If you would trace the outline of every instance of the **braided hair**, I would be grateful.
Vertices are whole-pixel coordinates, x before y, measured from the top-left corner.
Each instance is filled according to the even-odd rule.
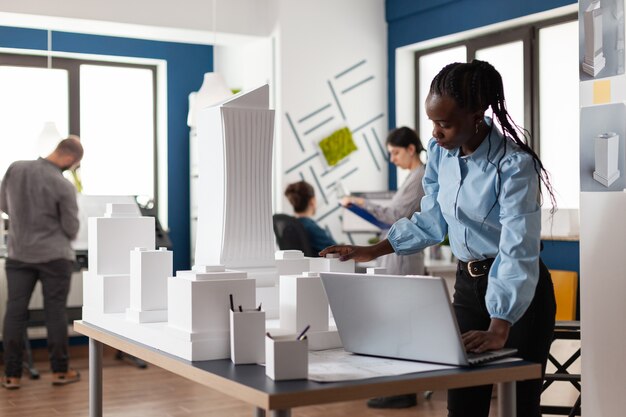
[[[484,111],[491,107],[494,119],[498,121],[503,130],[505,150],[497,163],[489,160],[497,169],[497,178],[500,183],[500,164],[506,152],[506,145],[508,141],[513,142],[532,157],[535,170],[541,181],[548,191],[551,204],[551,214],[556,210],[556,202],[549,176],[540,159],[528,144],[529,132],[518,125],[513,121],[507,110],[502,79],[498,71],[489,62],[474,60],[470,63],[452,63],[444,67],[433,79],[430,88],[429,95],[448,96],[455,100],[458,106],[471,112]],[[498,182],[498,198],[501,186]]]

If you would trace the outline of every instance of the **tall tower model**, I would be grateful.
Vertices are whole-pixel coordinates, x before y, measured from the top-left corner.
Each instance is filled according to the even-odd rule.
[[[272,154],[274,127],[274,111],[269,109],[269,86],[265,85],[245,94],[238,94],[212,107],[201,109],[198,114],[197,126],[199,159],[198,222],[194,269],[221,264],[227,268],[247,272],[249,277],[257,279],[257,286],[273,286],[277,278],[274,257],[274,238],[272,226],[271,186],[272,174]]]

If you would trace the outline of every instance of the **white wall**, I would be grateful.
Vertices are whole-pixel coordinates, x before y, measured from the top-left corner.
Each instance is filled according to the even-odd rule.
[[[626,233],[626,192],[612,191],[580,192],[580,273],[581,334],[582,416],[623,416],[626,408],[626,397],[623,392],[624,381],[623,376],[626,372],[626,344],[626,328],[623,321],[626,316],[626,304],[623,299],[626,292],[624,244]],[[580,82],[579,93],[581,115],[580,143],[585,144],[594,139],[587,132],[598,129],[581,116],[586,112],[592,111],[597,115],[609,114],[616,103],[626,103],[626,74]],[[609,100],[594,96],[594,91],[607,82]],[[615,54],[614,46],[605,44],[605,54]],[[613,121],[624,130],[626,122],[620,118]],[[616,0],[602,5],[604,9],[625,0]],[[587,5],[588,1],[578,3],[582,10]],[[584,172],[581,168],[581,176],[591,176],[591,172]],[[622,161],[625,157],[621,151],[619,157]],[[581,162],[585,154],[581,151]],[[582,32],[582,23],[578,29]],[[599,130],[596,135],[606,130]],[[619,137],[623,144],[624,138]]]
[[[277,62],[277,119],[279,152],[276,169],[279,198],[276,204],[278,211],[291,213],[291,205],[281,197],[287,184],[300,180],[301,176],[315,187],[318,204],[318,218],[337,206],[337,199],[331,185],[352,170],[357,169],[341,182],[350,191],[387,190],[387,165],[382,151],[387,130],[387,113],[386,26],[383,0],[281,0],[277,2],[275,29]],[[316,153],[315,143],[339,128],[346,126],[353,131],[371,119],[376,119],[353,134],[358,150],[349,156],[349,161],[327,174],[321,157],[317,156],[290,172],[285,172]],[[336,240],[347,242],[349,237],[342,235],[339,221],[340,209],[320,221],[322,227],[328,226]],[[348,92],[341,92],[373,75],[373,78]],[[299,120],[328,105],[324,110],[304,121]],[[312,128],[332,117],[331,121],[308,133]],[[357,67],[341,76],[336,76],[359,63]],[[366,144],[363,133],[371,147],[371,154]],[[334,89],[337,101],[333,96],[329,83]],[[287,119],[288,113],[296,132]],[[296,133],[302,145],[297,144]]]
[[[130,1],[122,0],[63,0],[53,1],[31,0],[0,0],[0,11],[7,13],[107,22],[162,28],[173,28],[199,32],[216,30],[223,33],[256,36],[269,36],[272,25],[270,14],[269,0],[134,0]],[[213,10],[217,18],[215,29],[213,25]],[[71,26],[65,30],[77,30]]]

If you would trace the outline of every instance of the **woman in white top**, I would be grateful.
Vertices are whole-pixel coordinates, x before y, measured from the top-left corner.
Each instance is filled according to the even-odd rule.
[[[390,132],[386,140],[386,144],[390,155],[390,161],[399,168],[410,170],[409,174],[388,205],[380,205],[363,198],[349,196],[342,199],[341,204],[345,206],[352,204],[358,205],[371,213],[380,221],[391,224],[402,218],[409,218],[416,212],[420,211],[420,202],[425,193],[422,187],[422,180],[425,170],[424,165],[420,158],[420,154],[424,151],[422,144],[415,131],[407,127],[400,127]],[[424,253],[421,251],[414,254],[402,256],[391,254],[379,258],[381,266],[387,268],[387,273],[397,275],[424,275]]]

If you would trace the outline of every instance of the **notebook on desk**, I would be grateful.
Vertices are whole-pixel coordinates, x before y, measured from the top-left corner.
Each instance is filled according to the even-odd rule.
[[[320,272],[320,274],[341,340],[346,351],[359,354],[463,366],[472,366],[515,355],[516,349],[504,349],[478,354],[467,354],[464,348],[455,315],[450,302],[445,282],[442,278],[421,276],[368,275],[364,274]]]

